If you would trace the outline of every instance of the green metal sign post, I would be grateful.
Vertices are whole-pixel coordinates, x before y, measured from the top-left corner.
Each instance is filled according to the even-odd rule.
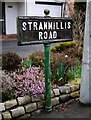
[[[44,60],[45,68],[45,91],[46,89],[45,94],[45,109],[48,113],[49,112],[52,110],[51,101],[51,80],[50,67],[50,43],[45,43],[44,46],[44,58],[45,62]],[[47,17],[47,15],[51,12],[48,10],[44,10],[45,17]]]
[[[50,84],[51,86],[50,81],[51,83],[50,79],[51,81],[50,70],[50,44],[46,43],[45,45],[44,43],[44,51],[45,65],[45,90],[46,88],[45,97],[45,108],[47,112],[48,110],[48,112],[52,110],[51,107],[51,89]]]

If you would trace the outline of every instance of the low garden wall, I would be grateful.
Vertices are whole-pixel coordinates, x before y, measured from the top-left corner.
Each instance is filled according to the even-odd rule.
[[[22,118],[26,119],[36,114],[41,112],[41,111],[44,107],[45,103],[44,94],[38,94],[40,95],[35,95],[29,96],[19,97],[15,99],[7,101],[3,103],[0,103],[0,118],[5,119],[3,120],[8,119],[13,119],[17,118],[18,120]],[[72,84],[74,85],[70,84],[66,84],[65,86],[61,86],[56,88],[53,88],[51,91],[51,97],[52,107],[53,107],[60,104],[68,101],[72,99],[72,98],[74,99],[78,97],[79,97],[79,91],[80,85],[78,84],[76,85]]]

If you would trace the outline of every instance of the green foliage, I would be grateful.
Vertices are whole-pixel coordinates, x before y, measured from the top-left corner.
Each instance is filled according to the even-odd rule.
[[[35,52],[37,53],[33,53],[28,56],[28,59],[31,60],[33,66],[39,67],[39,66],[43,68],[44,68],[44,57],[43,52]]]
[[[31,68],[32,64],[32,61],[29,59],[24,59],[23,61],[22,59],[21,66],[21,67],[26,68]]]
[[[51,53],[51,80],[55,82],[54,83],[58,84],[59,85],[65,85],[63,84],[67,83],[68,79],[67,74],[68,76],[67,72],[69,67],[74,65],[76,60],[74,59],[76,58],[72,58],[66,55],[59,53]]]
[[[4,74],[2,76],[2,80],[0,79],[1,84],[2,82],[2,87],[3,101],[9,100],[12,99],[23,96],[28,95],[34,94],[38,94],[42,93],[41,94],[45,92],[45,82],[43,70],[39,67],[33,67],[29,68],[21,68],[21,71],[17,70],[19,71],[9,72],[6,74],[8,75]]]
[[[2,71],[0,71],[1,75],[0,73],[1,77],[0,75],[0,85],[1,89],[0,90],[2,91],[0,91],[2,95],[2,101],[6,101],[7,100],[15,98],[14,97],[14,92],[16,92],[12,90],[14,89],[12,88],[14,84],[13,81],[13,80],[9,75]],[[10,71],[9,72],[10,74]]]
[[[74,7],[75,11],[74,9],[74,15],[72,16],[73,24],[73,39],[75,40],[79,40],[77,39],[83,40],[84,38],[84,33],[85,23],[86,9],[86,2],[85,1],[83,2],[75,2]]]
[[[68,75],[69,80],[74,80],[76,78],[81,78],[81,68],[82,66],[80,61],[77,61],[76,64],[68,69],[68,73],[69,77]]]
[[[78,41],[75,40],[70,42],[65,42],[57,44],[55,44],[55,46],[51,48],[51,51],[55,53],[61,53],[65,55],[69,55],[67,56],[74,58],[78,58],[80,61],[82,59],[83,49],[83,41],[77,40]]]
[[[72,57],[69,56],[61,53],[52,53],[51,51],[50,59],[51,69],[50,67],[51,71],[51,78],[52,82],[55,81],[53,82],[57,84],[64,85],[66,82],[67,84],[68,76],[67,71],[69,67],[74,65],[76,60],[76,58]],[[39,67],[40,66],[44,71],[44,57],[42,52],[37,52],[35,53],[31,53],[33,54],[29,55],[28,59],[32,61],[32,66],[36,66]],[[69,42],[67,45],[70,44]]]
[[[55,46],[51,48],[51,51],[54,52],[60,52],[60,53],[64,51],[66,49],[71,48],[69,47],[74,47],[75,45],[76,44],[72,41],[68,42],[64,42],[57,44],[55,44]]]
[[[84,2],[75,2],[74,6],[75,10],[77,10],[79,13],[79,10],[85,11],[86,9],[86,1]]]
[[[14,99],[15,98],[14,93],[15,92],[11,89],[7,89],[7,91],[6,92],[2,92],[2,101],[4,102],[8,100]]]
[[[59,85],[63,85],[68,82],[66,81],[66,77],[67,67],[69,66],[65,66],[64,63],[58,63],[56,69],[54,70],[53,68],[51,71],[52,73],[51,78],[53,82],[53,79],[55,83]]]
[[[2,55],[2,69],[3,69],[7,71],[12,71],[18,69],[20,64],[21,64],[21,59],[18,54],[17,54],[14,52],[9,52],[7,53]]]

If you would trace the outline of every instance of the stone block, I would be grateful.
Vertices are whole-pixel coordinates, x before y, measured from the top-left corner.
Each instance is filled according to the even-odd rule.
[[[40,113],[41,111],[42,110],[38,110],[31,113],[33,116],[34,116]]]
[[[81,92],[78,91],[70,93],[70,97],[74,98],[79,97],[80,93]]]
[[[19,97],[17,98],[18,102],[19,105],[23,105],[27,103],[31,102],[31,97],[27,95],[23,97]]]
[[[17,102],[15,98],[14,100],[10,100],[5,102],[5,108],[8,109],[13,107],[17,105]]]
[[[31,112],[37,109],[37,104],[35,103],[32,103],[25,105],[25,109],[27,113]]]
[[[32,102],[44,100],[44,94],[40,94],[38,95],[33,95],[31,96],[32,100]]]
[[[51,99],[52,106],[58,105],[59,103],[59,97],[56,97]]]
[[[4,103],[0,103],[0,112],[5,110],[5,104]]]
[[[30,119],[31,115],[29,114],[24,114],[24,115],[18,118],[18,120],[22,120],[22,119],[26,120],[27,118],[27,120]]]
[[[54,93],[52,89],[51,94],[51,98],[55,97],[54,96]]]
[[[54,94],[55,96],[59,96],[60,94],[59,89],[55,88],[54,90],[53,88]]]
[[[23,106],[19,107],[18,107],[14,109],[10,110],[12,115],[12,117],[18,117],[25,114],[25,111]]]
[[[59,98],[60,103],[61,102],[65,102],[68,101],[70,97],[69,98],[69,94],[64,94],[66,95],[61,95]]]
[[[71,88],[71,92],[74,92],[80,89],[80,86],[78,85],[71,85],[70,88]]]
[[[8,111],[4,112],[3,111],[2,115],[4,119],[11,119],[12,118],[10,112]]]
[[[37,103],[38,107],[39,108],[43,108],[45,103],[46,102],[42,101]]]
[[[70,86],[61,86],[60,88],[59,86],[59,91],[63,94],[67,93],[65,94],[67,94],[71,92]]]

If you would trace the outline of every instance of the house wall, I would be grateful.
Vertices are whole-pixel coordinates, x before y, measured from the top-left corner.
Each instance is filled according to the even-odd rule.
[[[18,16],[24,16],[25,14],[25,3],[23,2],[18,2],[17,4],[18,10],[17,8],[18,12]]]
[[[44,16],[44,9],[49,9],[50,11],[50,16],[55,17],[60,17],[61,15],[61,7],[60,6],[50,5],[34,4],[31,4],[29,1],[27,4],[27,15],[36,16]]]
[[[61,15],[61,8],[60,6],[50,5],[35,4],[35,0],[29,1],[31,0],[25,0],[25,4],[24,2],[6,2],[5,5],[6,21],[6,34],[16,34],[17,32],[16,17],[19,16],[25,16],[23,15],[32,16],[44,16],[44,9],[49,9],[50,11],[50,16],[55,17],[60,17]]]

